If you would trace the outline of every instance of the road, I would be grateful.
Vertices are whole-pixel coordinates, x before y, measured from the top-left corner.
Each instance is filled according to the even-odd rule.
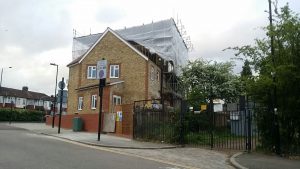
[[[0,123],[0,169],[16,169],[20,168],[25,169],[98,169],[141,169],[139,168],[148,169],[168,169],[175,168],[177,167],[155,161],[116,153],[78,145],[62,141],[49,137],[30,132],[30,131],[5,125]]]

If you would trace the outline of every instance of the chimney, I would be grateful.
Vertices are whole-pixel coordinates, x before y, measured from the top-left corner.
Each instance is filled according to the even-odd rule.
[[[22,89],[22,91],[28,91],[28,87],[27,86],[23,86]]]

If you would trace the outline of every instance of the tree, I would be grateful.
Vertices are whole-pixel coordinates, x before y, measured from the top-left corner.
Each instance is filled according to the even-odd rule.
[[[241,77],[243,77],[247,78],[252,76],[252,70],[251,72],[250,62],[246,59],[242,68],[241,75]]]
[[[207,104],[209,98],[211,102],[215,98],[226,100],[224,101],[232,101],[237,99],[240,93],[241,89],[240,80],[238,76],[233,73],[233,64],[230,62],[223,63],[211,62],[199,59],[193,62],[189,62],[187,66],[182,69],[183,71],[182,76],[180,77],[182,85],[186,91],[189,107],[193,107],[195,110],[200,109],[200,104]],[[207,111],[196,115],[190,112],[185,114],[184,118],[187,122],[185,127],[187,131],[194,132],[198,132],[201,130],[206,130],[210,128],[213,123],[213,116],[211,112]]]
[[[240,93],[241,90],[238,76],[233,73],[232,68],[233,70],[233,65],[231,62],[221,63],[204,61],[204,60],[199,59],[193,62],[189,62],[187,66],[183,68],[183,72],[181,77],[181,81],[184,87],[187,94],[187,99],[202,99],[203,101],[208,98],[212,94],[214,98],[224,99],[228,101],[235,100]]]
[[[250,63],[258,74],[249,85],[249,88],[246,89],[248,93],[266,109],[260,111],[257,115],[258,125],[262,132],[264,146],[271,149],[274,145],[273,138],[274,134],[271,127],[267,125],[266,121],[273,121],[272,116],[272,108],[276,106],[279,118],[281,141],[284,152],[300,152],[300,70],[300,20],[297,14],[296,14],[290,10],[288,4],[279,11],[275,10],[274,25],[265,27],[266,34],[274,39],[274,51],[272,54],[270,38],[256,39],[253,46],[248,45],[246,46],[230,48],[237,51],[236,56],[248,59]],[[274,88],[276,92],[273,91]]]

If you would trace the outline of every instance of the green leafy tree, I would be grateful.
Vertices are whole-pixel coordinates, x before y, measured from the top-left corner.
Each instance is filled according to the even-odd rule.
[[[187,66],[183,68],[183,72],[181,78],[182,82],[187,94],[187,99],[197,99],[201,98],[204,100],[208,98],[212,94],[214,98],[218,98],[228,100],[228,101],[235,100],[240,93],[241,90],[240,81],[237,75],[234,74],[232,70],[234,65],[230,62],[223,63],[211,62],[199,59],[193,62],[189,62]]]
[[[290,10],[287,3],[278,13],[276,9],[272,27],[268,26],[264,28],[268,37],[274,37],[274,55],[272,56],[270,39],[268,38],[256,39],[253,46],[248,45],[246,46],[230,48],[237,51],[236,56],[248,59],[251,64],[258,75],[248,84],[247,93],[249,94],[265,108],[257,114],[258,126],[261,129],[263,138],[262,137],[263,145],[267,148],[272,148],[274,144],[274,133],[272,128],[268,124],[274,120],[272,114],[272,108],[275,107],[273,103],[277,102],[276,107],[277,107],[279,115],[280,128],[281,144],[284,152],[300,152],[300,21],[299,16]],[[273,91],[274,87],[276,91],[276,96]],[[242,74],[246,74],[246,70]],[[275,102],[274,98],[278,99]]]
[[[246,59],[242,68],[241,75],[241,77],[243,77],[247,78],[252,77],[252,73],[250,65],[250,62]]]
[[[241,90],[241,86],[239,77],[233,73],[232,69],[234,65],[230,62],[223,63],[211,62],[199,59],[192,62],[189,62],[187,66],[183,68],[183,72],[181,78],[181,82],[185,89],[187,96],[189,107],[193,107],[195,110],[200,109],[200,104],[207,104],[209,98],[216,98],[223,99],[226,101],[232,101],[238,98],[240,94]],[[199,131],[208,130],[211,126],[212,121],[210,119],[212,114],[207,111],[199,114],[195,114],[191,112],[185,114],[185,122],[186,120],[185,128],[190,132],[185,137],[194,136],[190,133],[199,133]],[[200,141],[198,137],[197,139],[191,139],[195,141]],[[187,139],[190,140],[191,138]]]

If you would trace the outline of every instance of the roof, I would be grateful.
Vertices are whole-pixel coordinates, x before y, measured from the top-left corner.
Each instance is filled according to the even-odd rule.
[[[33,92],[34,91],[20,90],[11,88],[1,87],[0,90],[0,96],[16,97],[30,99],[43,100],[47,101],[51,101],[52,98],[49,96],[43,93]]]
[[[175,70],[177,73],[180,72],[181,66],[185,66],[187,64],[188,56],[188,50],[184,41],[180,34],[176,25],[173,19],[164,20],[157,22],[153,22],[149,24],[145,24],[138,26],[112,31],[116,36],[119,36],[123,42],[127,42],[132,41],[148,49],[152,53],[156,53],[164,59],[169,61],[173,61]],[[73,41],[73,50],[72,54],[73,60],[68,66],[75,64],[81,61],[87,54],[95,45],[94,44],[100,41],[95,39],[101,39],[105,33],[94,34],[86,36],[74,38]],[[129,44],[131,47],[133,46]]]
[[[78,63],[82,62],[82,61],[89,53],[103,38],[109,31],[111,33],[124,43],[138,54],[143,58],[146,60],[148,60],[147,56],[146,56],[138,50],[125,40],[119,35],[111,29],[109,28],[107,28],[105,32],[101,34],[101,35],[93,44],[91,43],[89,44],[93,46],[89,46],[87,50],[86,50],[82,48],[77,48],[78,50],[72,52],[78,54],[79,54],[83,51],[85,51],[82,55],[77,58],[75,56],[75,59],[70,63],[66,66],[71,66]],[[73,50],[74,50],[74,44],[73,46]],[[85,40],[87,39],[85,38],[84,38]],[[73,57],[74,59],[74,54]],[[97,37],[96,35],[95,37]],[[94,38],[93,40],[95,40]],[[88,42],[90,42],[89,40]],[[76,46],[78,47],[78,45]],[[86,45],[85,47],[87,47]]]
[[[74,37],[73,40],[72,58],[73,60],[84,55],[97,41],[102,35],[104,33],[96,33],[98,34],[93,34],[85,36],[78,37]]]

